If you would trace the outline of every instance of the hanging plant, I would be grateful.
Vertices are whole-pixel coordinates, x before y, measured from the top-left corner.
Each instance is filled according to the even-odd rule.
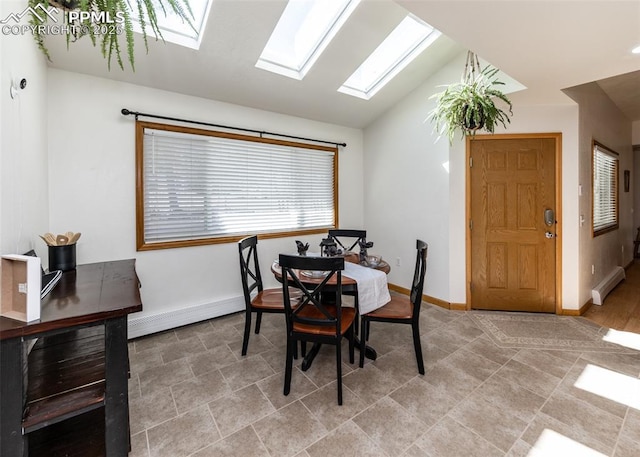
[[[512,104],[506,95],[495,87],[505,84],[496,78],[499,69],[488,66],[481,70],[477,56],[469,50],[464,72],[460,82],[445,86],[445,90],[430,97],[437,99],[436,106],[429,114],[428,118],[434,123],[434,130],[440,135],[446,134],[452,145],[456,132],[460,132],[462,139],[467,135],[474,136],[478,130],[483,130],[489,133],[493,133],[497,124],[502,124],[506,129],[506,124],[511,122],[508,116],[512,115]],[[494,103],[498,100],[502,102],[508,107],[508,113]]]
[[[110,71],[113,56],[123,71],[124,69],[120,36],[125,36],[126,53],[131,67],[135,72],[133,20],[137,20],[140,25],[146,50],[148,53],[147,27],[150,27],[157,39],[163,39],[158,23],[158,13],[165,15],[174,14],[193,28],[191,21],[193,15],[188,0],[28,0],[31,11],[30,23],[34,28],[34,38],[39,48],[50,62],[51,57],[44,41],[45,33],[48,28],[44,27],[51,18],[48,14],[35,14],[40,10],[35,7],[45,8],[56,7],[63,11],[64,29],[68,48],[70,43],[88,35],[94,47],[99,44],[102,55],[106,60]],[[136,10],[137,18],[131,12]]]

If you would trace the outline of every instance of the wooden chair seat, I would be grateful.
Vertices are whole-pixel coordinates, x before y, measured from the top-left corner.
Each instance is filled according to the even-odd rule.
[[[296,332],[306,333],[316,335],[335,335],[335,328],[330,326],[310,325],[295,322],[292,329]],[[341,333],[345,334],[355,320],[355,309],[342,307]],[[326,317],[316,308],[306,307],[299,315],[299,317],[324,319]],[[328,312],[335,317],[337,314],[336,307],[332,305],[327,305],[326,307]]]
[[[385,319],[411,319],[413,316],[413,305],[407,296],[403,296],[391,295],[391,301],[380,308],[368,313],[369,317]]]
[[[264,310],[268,310],[272,311],[279,310],[284,313],[283,295],[282,288],[276,289],[266,289],[260,292],[252,299],[251,303],[253,308],[258,308]],[[293,300],[298,301],[303,294],[297,289],[290,288],[290,295]]]

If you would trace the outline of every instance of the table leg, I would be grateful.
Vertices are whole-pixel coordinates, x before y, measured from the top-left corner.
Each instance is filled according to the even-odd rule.
[[[318,353],[322,344],[320,343],[314,343],[312,347],[307,353],[302,362],[301,367],[302,371],[306,371],[310,368],[313,361],[315,357]]]
[[[2,416],[0,423],[0,455],[20,457],[27,453],[26,444],[22,434],[23,400],[24,387],[23,380],[23,350],[21,338],[17,337],[1,341],[0,347],[0,409]]]
[[[105,376],[106,380],[105,417],[105,435],[106,453],[110,456],[126,456],[129,451],[129,422],[128,399],[128,358],[127,335],[127,316],[109,319],[105,323]]]
[[[365,357],[371,360],[376,360],[377,358],[377,353],[374,348],[366,344],[364,348],[365,352]],[[355,346],[358,350],[362,350],[362,343],[357,335],[355,338]]]

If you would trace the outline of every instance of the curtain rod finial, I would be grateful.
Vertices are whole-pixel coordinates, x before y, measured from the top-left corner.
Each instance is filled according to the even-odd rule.
[[[124,108],[121,110],[121,114],[127,116],[125,115],[133,114],[128,109]]]

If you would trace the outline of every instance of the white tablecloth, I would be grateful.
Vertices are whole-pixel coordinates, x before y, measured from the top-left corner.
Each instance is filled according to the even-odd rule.
[[[388,288],[386,273],[380,270],[366,267],[350,262],[345,262],[345,268],[342,274],[353,279],[357,282],[359,313],[365,314],[381,307],[391,300]]]

